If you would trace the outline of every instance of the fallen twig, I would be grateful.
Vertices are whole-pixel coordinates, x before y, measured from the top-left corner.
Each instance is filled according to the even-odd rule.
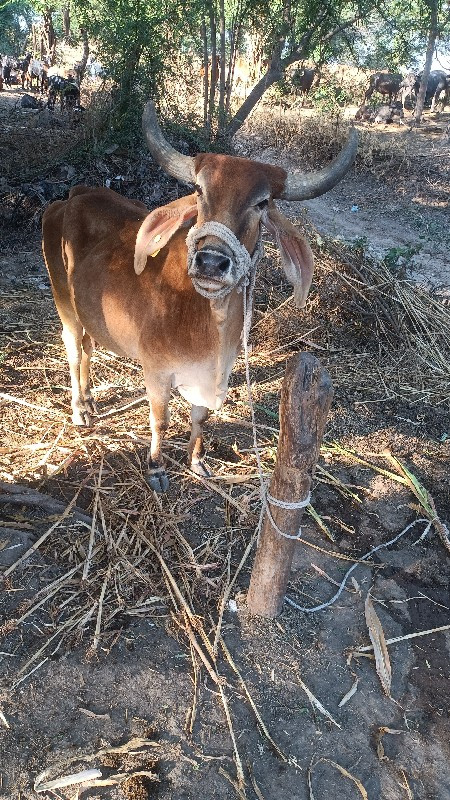
[[[385,641],[386,645],[392,644],[411,639],[423,636],[450,630],[450,625],[443,625],[435,628],[412,633],[397,637],[392,638]],[[369,646],[360,647],[356,650],[352,651],[354,655],[358,655],[360,653],[364,653],[369,652],[373,650],[373,645],[367,645]]]

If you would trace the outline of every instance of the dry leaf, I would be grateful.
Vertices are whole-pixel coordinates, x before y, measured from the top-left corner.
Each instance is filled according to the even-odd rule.
[[[313,767],[310,768],[310,772],[308,777],[309,781],[310,799],[314,797],[312,790],[312,781],[311,779],[313,770],[320,762],[329,764],[334,767],[345,777],[351,780],[357,787],[360,793],[364,800],[368,800],[368,796],[366,791],[363,785],[359,779],[354,776],[347,770],[339,764],[331,759],[325,758],[320,758]]]
[[[383,690],[388,697],[390,697],[391,679],[392,673],[390,661],[385,638],[381,623],[376,613],[369,592],[365,602],[365,616],[370,638],[373,646],[376,664],[376,669],[382,685]]]
[[[330,713],[322,704],[313,694],[300,678],[297,675],[297,679],[301,687],[305,692],[312,705],[332,722],[336,726],[341,729],[341,727],[332,716]]]
[[[400,734],[404,732],[400,730],[394,729],[384,726],[377,729],[375,736],[375,740],[376,744],[377,755],[380,761],[385,760],[389,760],[388,756],[385,755],[384,747],[382,741],[383,736],[387,733],[394,735]]]
[[[338,705],[338,707],[343,707],[351,698],[356,692],[359,680],[359,678],[356,678],[352,686],[349,691],[345,694],[341,700]]]

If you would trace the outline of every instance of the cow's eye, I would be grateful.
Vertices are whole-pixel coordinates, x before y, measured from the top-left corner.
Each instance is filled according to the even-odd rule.
[[[195,190],[199,196],[202,196],[203,192],[201,187],[197,184],[194,185]]]
[[[262,210],[268,206],[268,200],[267,198],[263,200],[256,204],[256,208]]]

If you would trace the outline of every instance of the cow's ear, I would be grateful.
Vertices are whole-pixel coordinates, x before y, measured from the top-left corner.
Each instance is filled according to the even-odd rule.
[[[298,308],[304,308],[312,280],[314,265],[313,253],[307,240],[301,236],[295,227],[276,207],[272,201],[263,215],[262,222],[271,234],[275,236],[281,255],[281,261],[287,280],[293,287],[294,300]]]
[[[169,241],[178,229],[185,223],[195,218],[197,214],[196,194],[193,194],[182,198],[152,211],[144,220],[137,234],[134,258],[134,268],[137,275],[141,274],[146,265],[148,256],[155,256]]]

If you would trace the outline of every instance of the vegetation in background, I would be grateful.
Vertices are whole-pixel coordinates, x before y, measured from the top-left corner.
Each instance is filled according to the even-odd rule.
[[[197,128],[202,127],[202,136],[208,142],[233,136],[268,89],[282,81],[291,65],[312,62],[319,67],[338,61],[372,68],[397,70],[417,65],[427,46],[431,57],[437,41],[442,49],[450,45],[450,13],[448,3],[441,0],[412,0],[407,7],[398,0],[338,0],[332,4],[324,4],[318,0],[257,0],[197,0],[185,6],[170,0],[163,5],[157,0],[74,0],[56,0],[50,5],[44,0],[0,1],[3,50],[17,54],[25,49],[25,34],[30,34],[26,46],[30,47],[32,23],[41,20],[48,38],[47,49],[51,57],[52,36],[74,42],[82,36],[94,44],[96,55],[115,88],[116,108],[115,127],[128,131],[135,125],[144,101],[150,95],[171,107],[172,116],[192,117],[188,87],[184,94],[169,89],[181,78],[180,57],[184,58],[182,76],[189,65],[192,82],[203,89],[203,107],[195,110]],[[349,100],[340,86],[316,89],[315,99],[324,110],[340,107]],[[242,59],[249,73],[248,79],[242,77]]]

